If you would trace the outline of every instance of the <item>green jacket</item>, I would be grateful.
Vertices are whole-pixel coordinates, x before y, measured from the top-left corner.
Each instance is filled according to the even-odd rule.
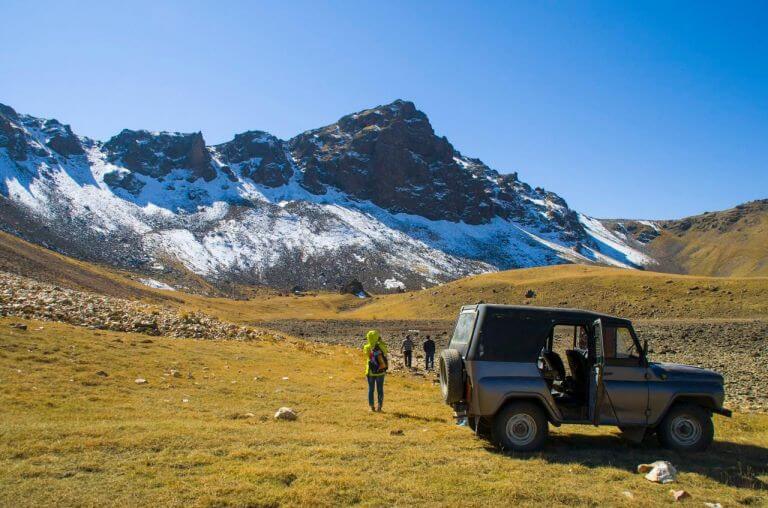
[[[372,330],[366,333],[366,343],[363,348],[363,352],[365,353],[366,363],[365,376],[377,377],[384,376],[386,372],[378,373],[371,373],[369,369],[370,352],[378,345],[382,352],[386,355],[388,352],[388,348],[381,338],[379,332]]]

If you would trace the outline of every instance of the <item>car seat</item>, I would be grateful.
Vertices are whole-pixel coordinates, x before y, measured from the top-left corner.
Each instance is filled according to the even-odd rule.
[[[581,397],[586,397],[588,386],[588,361],[584,352],[576,350],[566,350],[566,355],[572,375],[574,389],[574,393]]]
[[[542,358],[547,366],[547,370],[554,372],[555,375],[554,380],[559,381],[565,380],[565,369],[564,364],[560,356],[556,352],[552,351],[542,351]]]

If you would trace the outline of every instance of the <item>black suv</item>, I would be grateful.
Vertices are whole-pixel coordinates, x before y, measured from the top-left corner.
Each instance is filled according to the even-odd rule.
[[[724,396],[723,377],[712,371],[686,365],[653,363],[647,359],[647,343],[641,344],[629,320],[582,310],[481,304],[462,307],[448,349],[442,351],[439,360],[439,373],[444,400],[453,407],[458,417],[467,417],[470,427],[479,434],[489,434],[502,448],[529,452],[542,446],[548,433],[548,422],[556,426],[568,423],[618,426],[627,438],[639,443],[647,433],[656,432],[663,445],[681,451],[704,450],[713,440],[712,412],[730,417],[731,412],[723,407]]]

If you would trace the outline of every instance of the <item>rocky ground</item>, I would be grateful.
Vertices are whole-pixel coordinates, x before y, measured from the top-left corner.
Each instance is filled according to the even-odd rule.
[[[634,325],[641,340],[648,339],[652,361],[671,362],[695,365],[716,370],[724,375],[726,384],[727,406],[752,411],[768,411],[768,320],[639,320]],[[453,328],[453,322],[436,320],[368,321],[325,320],[320,321],[283,320],[259,324],[261,326],[295,336],[325,342],[361,347],[365,332],[372,328],[379,330],[391,347],[398,347],[409,330],[420,330],[414,364],[418,367],[413,372],[419,375],[425,375],[423,368],[423,354],[418,350],[421,341],[428,333],[436,340],[438,350],[446,346]],[[391,355],[399,368],[402,362],[397,355]]]
[[[145,304],[139,302],[78,291],[40,282],[10,274],[0,272],[0,316],[15,316],[33,319],[59,321],[80,326],[113,331],[142,333],[152,336],[163,336],[184,338],[257,340],[279,338],[274,334],[253,328],[226,323],[198,312],[179,312],[175,309]]]

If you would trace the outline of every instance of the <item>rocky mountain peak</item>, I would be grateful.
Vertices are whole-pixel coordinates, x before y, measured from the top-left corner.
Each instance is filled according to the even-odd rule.
[[[212,151],[223,165],[221,169],[233,179],[236,174],[268,187],[276,187],[286,184],[293,174],[293,169],[286,155],[286,151],[283,142],[274,136],[264,131],[249,131],[235,135],[232,141],[212,147]]]
[[[25,115],[20,115],[10,106],[0,104],[0,146],[8,149],[9,154],[13,160],[20,161],[26,160],[30,152],[38,157],[51,157],[57,155],[67,157],[85,154],[81,140],[73,132],[70,126],[53,119],[40,119]]]
[[[396,101],[392,104],[380,106],[342,117],[337,123],[301,134],[289,141],[290,148],[304,174],[303,183],[311,192],[323,194],[328,186],[332,186],[359,199],[368,200],[393,212],[421,215],[430,219],[440,219],[477,224],[487,222],[494,214],[493,205],[486,200],[484,184],[469,172],[455,159],[458,154],[444,137],[436,136],[425,113],[417,110],[412,102]]]
[[[176,170],[189,170],[192,179],[201,178],[209,182],[217,175],[211,163],[211,157],[201,133],[185,133],[151,132],[144,130],[131,130],[125,129],[105,143],[103,147],[110,162],[121,165],[132,171],[155,178],[163,177]]]

